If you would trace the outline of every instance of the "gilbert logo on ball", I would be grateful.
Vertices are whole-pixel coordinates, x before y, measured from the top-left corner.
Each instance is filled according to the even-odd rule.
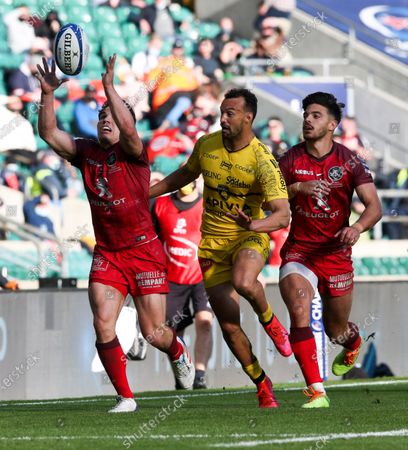
[[[88,58],[89,48],[89,43],[86,35],[83,29],[79,26],[75,24],[70,23],[63,26],[58,33],[54,42],[54,56],[57,65],[62,72],[67,75],[75,75],[79,74],[86,64]]]

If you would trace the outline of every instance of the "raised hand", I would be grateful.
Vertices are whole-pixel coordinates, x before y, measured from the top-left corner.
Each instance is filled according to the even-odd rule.
[[[237,215],[234,215],[230,213],[226,213],[226,216],[235,221],[238,225],[247,230],[251,230],[251,228],[252,218],[245,214],[240,208],[236,207]]]
[[[113,54],[115,55],[109,57],[108,63],[107,63],[105,72],[102,76],[102,81],[104,88],[110,87],[113,86],[114,74],[114,68],[116,60],[116,54]]]
[[[42,58],[43,63],[43,67],[38,64],[37,66],[38,72],[34,74],[39,81],[41,86],[41,89],[44,94],[49,94],[56,90],[60,85],[69,80],[65,79],[61,80],[57,78],[56,73],[56,64],[53,58],[51,65],[51,70],[48,64],[46,58]]]

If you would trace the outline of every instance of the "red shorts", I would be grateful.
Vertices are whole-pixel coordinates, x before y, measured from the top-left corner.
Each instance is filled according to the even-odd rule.
[[[350,246],[346,246],[342,249],[326,254],[317,254],[306,251],[295,244],[287,244],[282,247],[281,254],[282,262],[280,267],[282,269],[284,265],[290,262],[296,262],[301,264],[306,267],[315,274],[318,280],[317,288],[321,295],[327,297],[337,297],[345,295],[349,293],[353,290],[353,278],[354,276],[351,256],[352,251]]]
[[[157,238],[152,241],[132,248],[118,251],[108,251],[97,246],[95,247],[92,265],[89,278],[90,282],[97,282],[114,287],[121,292],[125,298],[129,292],[133,297],[159,293],[163,294],[168,292],[166,258],[160,240]]]

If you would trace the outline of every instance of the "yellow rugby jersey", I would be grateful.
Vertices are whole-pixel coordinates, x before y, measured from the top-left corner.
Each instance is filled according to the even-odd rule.
[[[224,147],[221,130],[199,139],[187,163],[186,168],[197,175],[202,174],[204,179],[204,211],[201,229],[203,235],[220,236],[227,238],[237,237],[242,230],[233,220],[225,216],[226,211],[236,215],[235,207],[239,208],[254,219],[266,217],[261,206],[266,201],[288,198],[286,184],[276,161],[267,147],[254,136],[249,145],[238,151],[230,152]]]

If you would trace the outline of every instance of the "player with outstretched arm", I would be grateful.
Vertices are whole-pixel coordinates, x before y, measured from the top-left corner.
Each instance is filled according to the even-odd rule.
[[[100,111],[97,127],[98,141],[86,139],[76,139],[58,128],[54,108],[54,91],[63,83],[55,75],[55,61],[49,66],[44,58],[42,66],[38,65],[37,77],[42,91],[38,125],[40,135],[56,153],[81,170],[87,195],[91,208],[93,224],[97,243],[94,252],[89,285],[89,297],[94,319],[97,349],[102,363],[118,395],[118,402],[109,412],[115,413],[136,411],[137,407],[126,376],[126,358],[116,335],[115,325],[128,292],[133,297],[138,314],[141,331],[151,344],[169,355],[178,381],[184,388],[191,388],[194,380],[194,367],[187,349],[181,339],[177,337],[174,331],[165,325],[165,306],[168,289],[165,257],[162,246],[155,232],[149,210],[149,199],[148,194],[150,170],[146,152],[135,128],[135,117],[131,106],[120,98],[113,85],[116,55],[109,58],[102,80],[107,100]]]

